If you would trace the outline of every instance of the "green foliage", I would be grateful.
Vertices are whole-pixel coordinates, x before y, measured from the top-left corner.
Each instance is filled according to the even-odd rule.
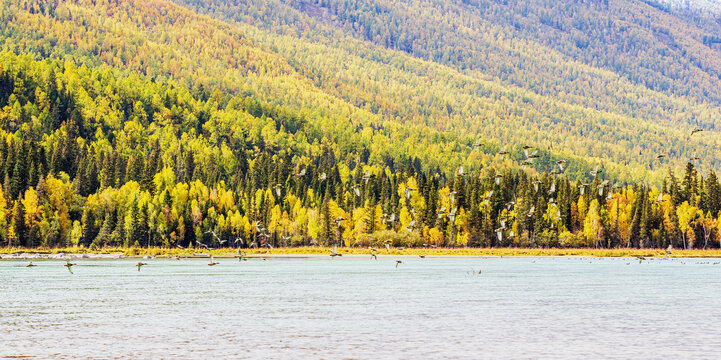
[[[516,15],[468,12],[468,31],[449,32],[458,19],[444,24],[432,15],[416,13],[420,29],[401,23],[399,10],[382,2],[308,3],[300,11],[286,6],[256,27],[238,22],[232,26],[172,4],[136,7],[132,1],[110,3],[79,1],[54,4],[16,1],[1,9],[0,35],[5,48],[0,57],[0,236],[7,246],[191,247],[307,245],[404,246],[666,247],[714,247],[719,244],[718,215],[721,210],[721,184],[712,170],[706,178],[689,162],[682,176],[644,170],[656,152],[667,152],[677,166],[694,146],[712,168],[720,161],[713,145],[720,139],[716,132],[706,132],[686,142],[688,124],[678,127],[678,119],[693,116],[706,127],[720,115],[716,96],[699,93],[716,89],[707,76],[717,69],[714,58],[703,58],[701,73],[689,73],[687,58],[666,57],[648,65],[649,78],[632,78],[643,69],[624,63],[614,70],[612,59],[625,60],[636,50],[638,59],[652,60],[641,48],[651,40],[643,37],[616,57],[600,56],[598,68],[588,67],[586,55],[560,47],[581,30],[600,26],[585,13],[577,23],[565,18],[549,23],[559,8],[540,2],[552,15],[536,14],[545,25],[568,29],[570,35],[519,36],[517,46],[499,36],[505,27],[492,23],[483,32],[477,16],[488,15],[496,22]],[[538,147],[537,160],[526,170],[517,165],[524,152],[515,143],[528,141]],[[306,14],[307,6],[336,14],[340,31]],[[259,4],[252,2],[245,13],[223,12],[228,22],[258,15]],[[508,66],[489,45],[492,39],[505,49],[517,47]],[[605,35],[596,34],[576,44],[598,52]],[[268,30],[285,16],[297,16],[298,21],[278,32]],[[693,89],[667,74],[669,68],[686,75]],[[551,174],[561,156],[569,161],[564,173]],[[663,189],[630,180],[648,176]],[[378,16],[357,18],[358,31],[350,22],[353,12]],[[291,29],[305,22],[314,31],[300,34]],[[501,141],[509,143],[508,157],[500,159]],[[433,28],[449,34],[442,47]],[[598,177],[587,173],[603,158]],[[682,36],[659,28],[661,38]],[[404,8],[414,13],[421,5],[411,1]],[[638,105],[637,98],[648,99],[656,105]],[[613,9],[615,27],[623,9]],[[659,67],[676,58],[675,67]],[[538,62],[519,53],[537,54]],[[394,33],[406,34],[408,39],[392,38]],[[487,67],[488,79],[477,71]],[[579,184],[589,182],[581,195]]]
[[[258,151],[301,143],[292,153],[305,154],[313,150],[302,143],[322,143],[324,138],[340,145],[334,151],[347,152],[364,148],[363,163],[381,163],[387,159],[421,162],[425,168],[450,172],[462,164],[472,171],[498,162],[494,154],[505,144],[519,145],[528,142],[540,148],[539,168],[548,171],[559,157],[570,159],[568,173],[573,179],[582,177],[601,159],[608,173],[627,181],[649,177],[657,184],[663,177],[653,159],[659,153],[667,153],[673,167],[680,168],[694,152],[705,160],[703,166],[718,169],[721,162],[714,148],[720,136],[712,131],[687,143],[688,130],[698,125],[712,130],[721,116],[719,105],[721,62],[715,49],[703,44],[703,35],[720,33],[719,24],[710,18],[635,2],[483,1],[406,2],[400,4],[379,0],[327,1],[231,1],[177,0],[208,17],[178,5],[157,1],[98,2],[83,0],[55,3],[9,0],[0,15],[0,42],[3,48],[40,58],[75,59],[79,72],[105,65],[132,77],[144,74],[161,84],[175,84],[186,88],[204,107],[188,109],[184,101],[169,107],[156,119],[149,114],[177,99],[173,93],[130,99],[116,107],[123,115],[99,112],[107,102],[96,101],[90,109],[69,113],[79,125],[93,115],[109,128],[127,127],[126,145],[147,141],[140,130],[152,120],[158,126],[173,125],[179,132],[198,133],[212,127],[219,133],[210,141],[227,142],[232,151],[241,138],[250,139]],[[22,90],[0,102],[6,108],[0,123],[12,133],[29,115],[25,100],[33,96],[62,99],[61,104],[36,117],[38,122],[56,130],[59,117],[76,100],[88,100],[84,95],[68,99],[65,86],[51,86],[42,94],[34,94],[34,83],[13,78],[0,80],[0,88],[12,86]],[[232,126],[237,117],[210,115],[215,107],[226,110],[230,106],[263,120],[241,128]],[[104,91],[117,75],[107,73],[88,82],[90,98]],[[136,165],[128,175],[148,189],[151,180],[140,174],[143,162],[127,153],[120,156]],[[58,153],[50,167],[71,167],[66,153]],[[468,153],[469,146],[479,137],[487,140],[478,152]],[[78,125],[81,137],[98,128]],[[25,164],[18,164],[18,173],[31,172]],[[81,179],[82,188],[95,186]],[[520,160],[518,149],[509,158]],[[179,180],[193,180],[192,172]],[[52,83],[52,72],[42,81]]]

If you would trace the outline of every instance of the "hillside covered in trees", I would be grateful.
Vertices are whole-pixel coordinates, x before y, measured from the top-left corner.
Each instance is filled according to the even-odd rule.
[[[629,185],[608,181],[601,167],[594,170],[588,183],[570,180],[561,161],[553,172],[540,174],[517,168],[487,168],[469,174],[461,167],[454,172],[430,171],[409,154],[398,158],[372,156],[373,148],[364,144],[362,134],[352,133],[344,144],[327,139],[322,130],[294,111],[246,97],[152,81],[138,76],[119,77],[108,67],[91,69],[66,61],[34,61],[23,55],[0,54],[0,178],[4,179],[0,196],[0,239],[7,246],[202,246],[229,246],[239,238],[238,246],[320,245],[381,246],[388,241],[396,246],[499,246],[664,247],[670,244],[685,248],[718,246],[721,186],[713,169],[705,178],[689,163],[682,178],[669,173],[660,189],[642,184]]]
[[[668,165],[681,172],[688,158],[698,155],[702,170],[720,169],[721,160],[715,150],[721,143],[719,133],[714,130],[721,114],[718,98],[721,48],[715,39],[721,30],[716,14],[673,11],[648,0],[566,2],[531,0],[516,2],[488,1],[407,1],[391,4],[381,0],[335,1],[180,1],[176,4],[163,1],[66,1],[4,0],[0,15],[0,45],[16,53],[31,53],[38,59],[49,57],[67,59],[93,67],[105,64],[127,73],[138,73],[160,81],[171,79],[188,88],[202,85],[209,89],[251,96],[258,100],[307,112],[313,121],[370,128],[369,132],[402,148],[391,151],[402,153],[409,142],[424,165],[449,171],[461,165],[472,171],[496,162],[491,156],[505,145],[534,145],[550,160],[569,159],[569,174],[577,178],[601,161],[610,174],[627,181],[647,180],[659,185]],[[469,158],[465,150],[480,136],[490,145]],[[710,131],[689,143],[689,132],[697,126]],[[661,168],[653,162],[659,152],[669,156]],[[433,146],[415,146],[422,138],[434,142]],[[446,155],[440,163],[432,157],[441,152]]]
[[[718,122],[721,117],[721,49],[712,34],[721,33],[721,24],[714,13],[637,1],[556,2],[544,1],[500,2],[282,1],[64,1],[0,0],[0,243],[10,246],[268,246],[314,244],[432,246],[718,247],[721,188],[715,172],[720,166]]]

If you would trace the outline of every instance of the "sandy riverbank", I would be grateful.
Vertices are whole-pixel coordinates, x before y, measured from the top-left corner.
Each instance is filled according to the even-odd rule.
[[[431,257],[455,257],[464,256],[487,257],[532,257],[555,256],[616,257],[666,257],[666,251],[662,249],[579,249],[483,248],[392,248],[388,251],[383,247],[374,251],[367,248],[339,248],[338,252],[345,257],[368,257],[373,252],[379,256],[410,257],[424,256]],[[228,248],[208,250],[202,249],[154,248],[113,248],[93,249],[75,247],[54,249],[46,248],[27,249],[23,248],[0,248],[0,260],[21,259],[25,260],[38,259],[59,260],[72,259],[111,259],[152,257],[156,258],[185,258],[214,256],[220,258],[237,256],[237,249]],[[292,258],[315,257],[329,257],[332,248],[322,247],[294,247],[292,248],[257,249],[242,249],[244,256],[253,257],[283,257]],[[721,257],[721,249],[695,250],[674,249],[670,257]]]

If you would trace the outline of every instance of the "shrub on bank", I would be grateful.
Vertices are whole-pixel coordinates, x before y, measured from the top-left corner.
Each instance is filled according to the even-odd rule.
[[[358,236],[356,240],[352,245],[362,247],[366,247],[370,246],[375,247],[384,247],[387,242],[394,247],[419,247],[423,245],[424,241],[420,234],[413,232],[402,231],[398,232],[390,230],[384,230],[382,231],[377,231],[371,234],[362,234]]]

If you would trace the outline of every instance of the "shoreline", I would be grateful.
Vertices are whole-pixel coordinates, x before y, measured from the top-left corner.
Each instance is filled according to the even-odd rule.
[[[374,253],[379,257],[395,257],[412,258],[421,255],[432,258],[484,257],[489,258],[504,257],[666,257],[666,249],[630,249],[626,248],[608,249],[508,248],[392,248],[387,252],[384,247],[373,252],[367,248],[339,248],[337,252],[343,255],[338,258],[365,258]],[[237,258],[237,249],[229,248],[208,250],[202,249],[138,248],[114,248],[90,249],[81,247],[69,248],[6,248],[0,248],[0,260],[56,260],[79,259],[110,259],[165,258],[169,259],[184,258],[208,258],[211,254],[218,258]],[[330,257],[332,247],[293,247],[291,248],[257,249],[242,249],[243,256],[250,258],[323,258]],[[690,250],[674,249],[669,258],[721,258],[721,249],[698,249]]]

